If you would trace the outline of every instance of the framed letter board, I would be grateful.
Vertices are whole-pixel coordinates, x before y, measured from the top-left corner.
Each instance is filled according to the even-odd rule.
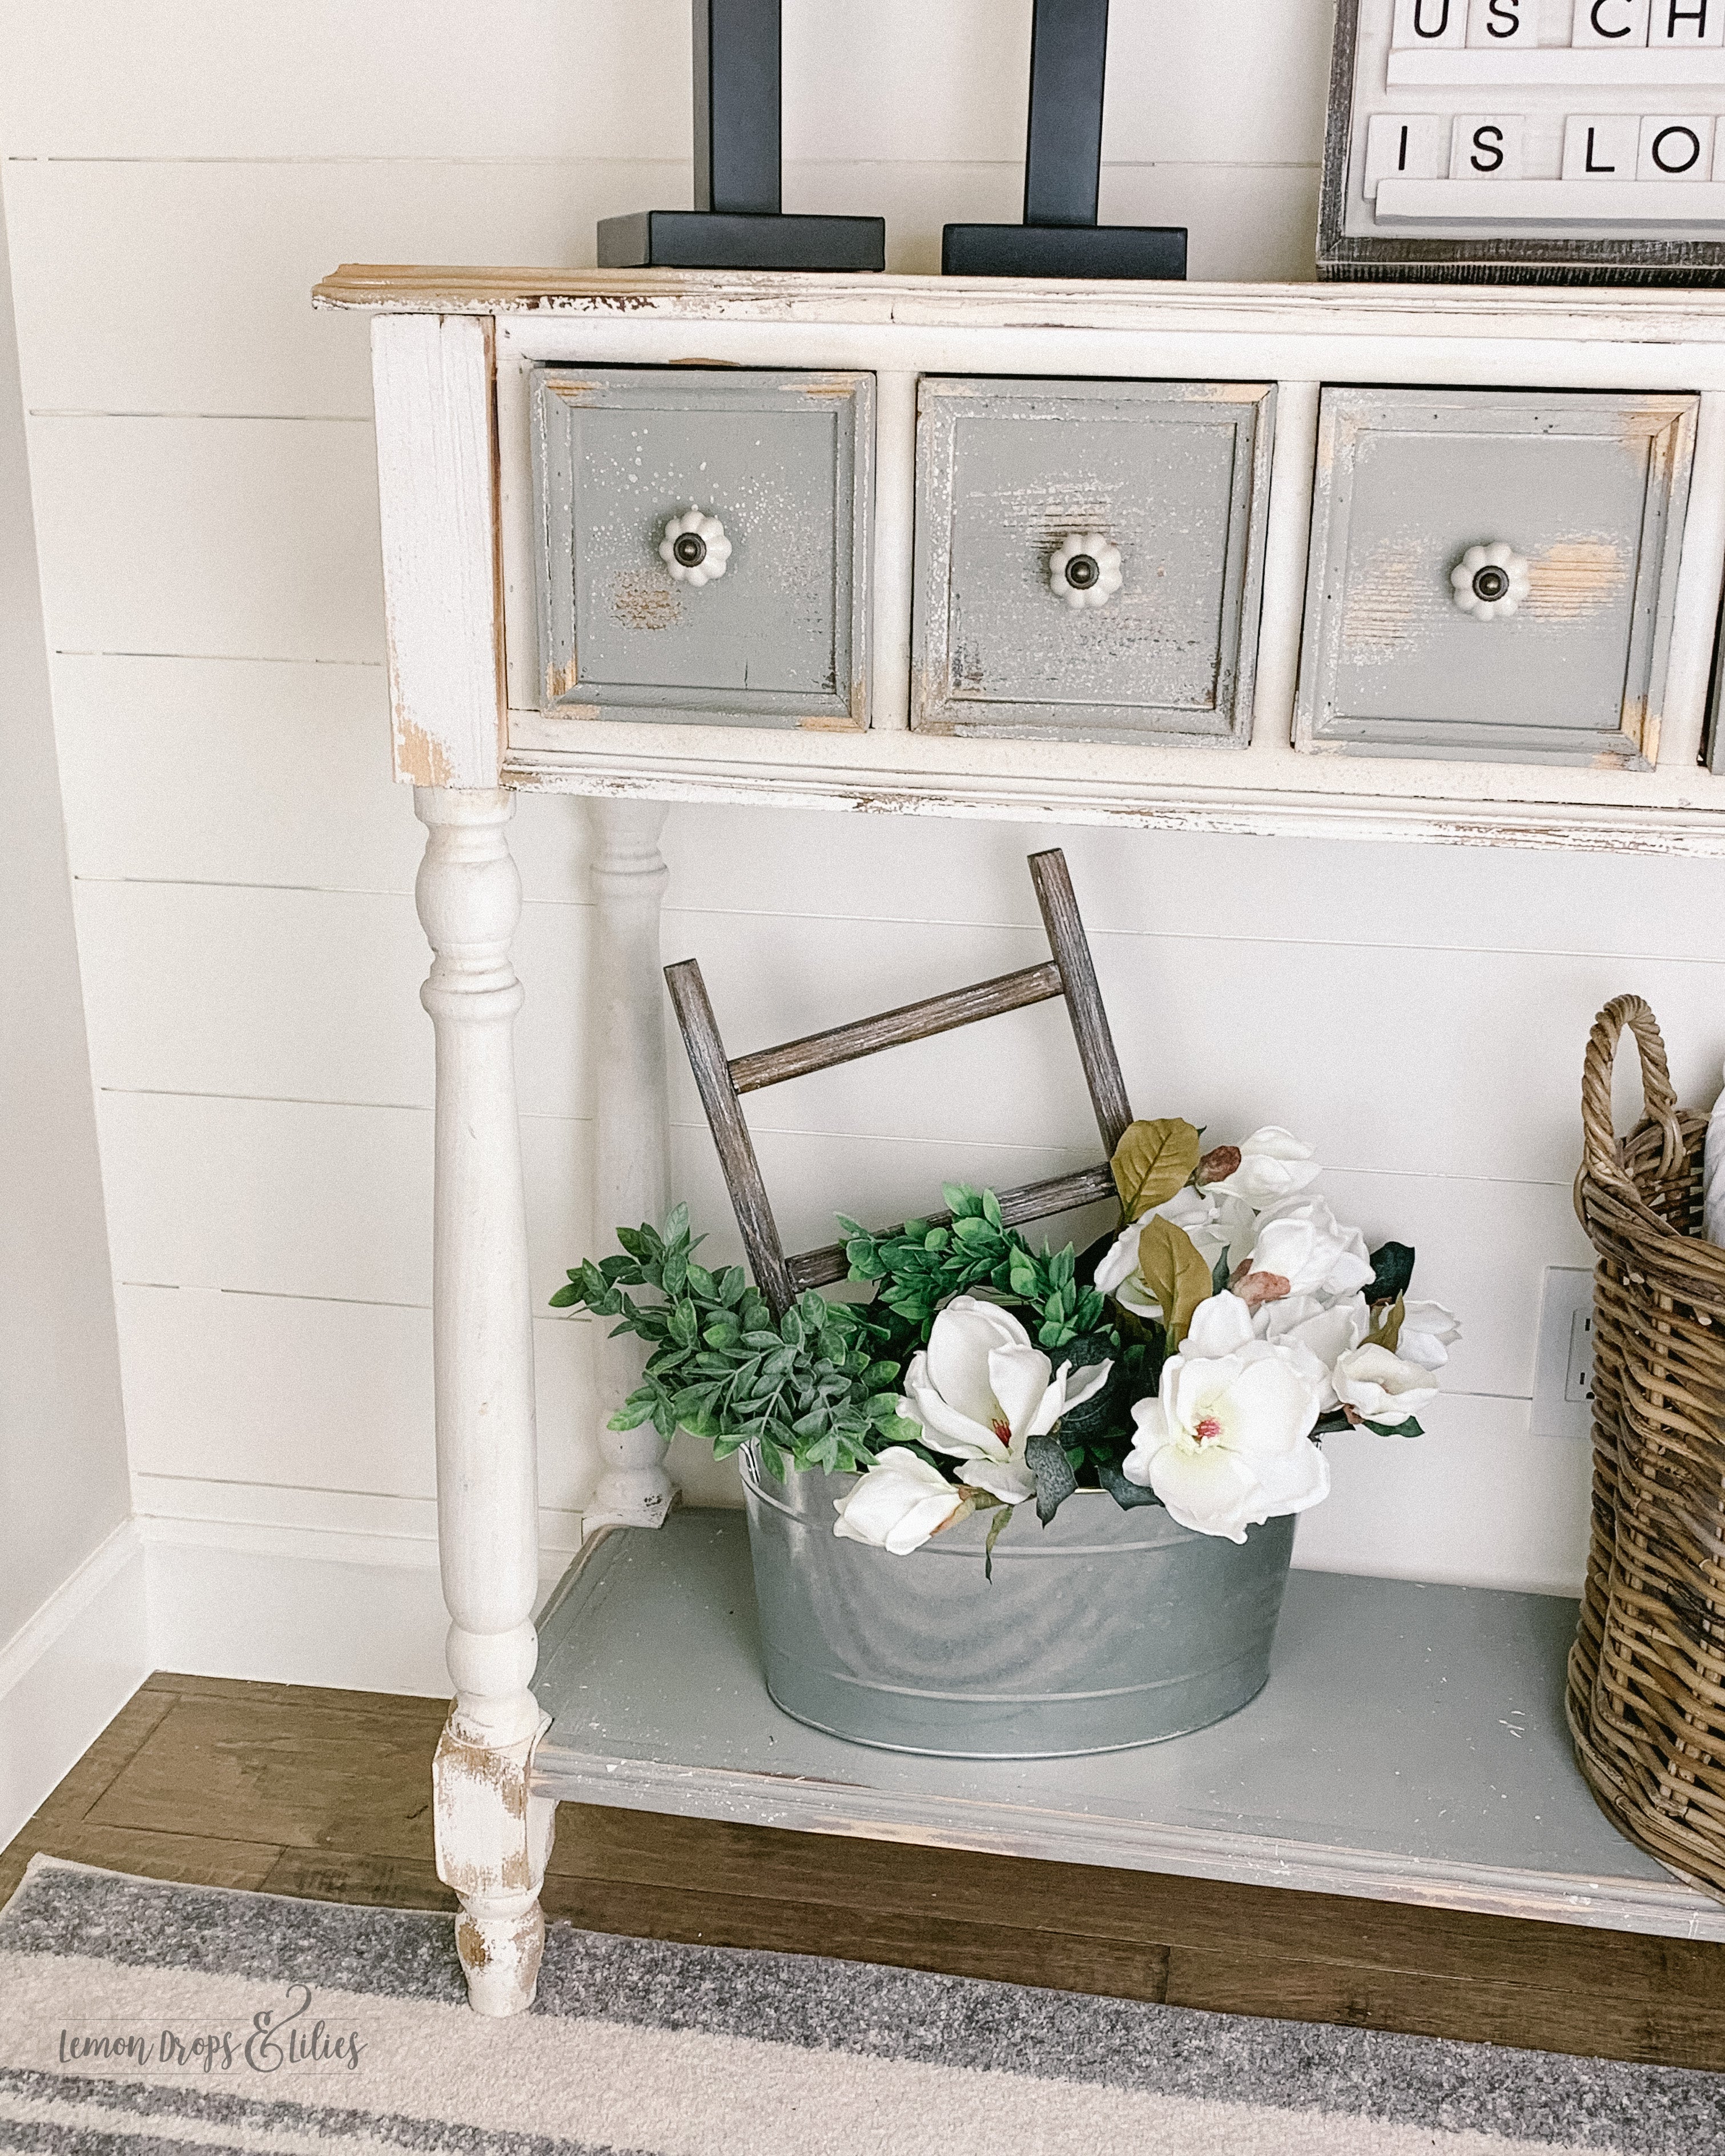
[[[1319,275],[1336,278],[1696,285],[1725,284],[1725,0],[1338,0],[1319,238]]]

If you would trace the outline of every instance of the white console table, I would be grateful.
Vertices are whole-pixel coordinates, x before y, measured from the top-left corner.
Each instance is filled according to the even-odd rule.
[[[1153,1755],[979,1773],[836,1745],[777,1715],[751,1659],[740,1519],[680,1514],[663,1533],[671,1491],[651,1428],[606,1435],[593,1536],[548,1620],[545,1654],[532,1623],[537,1592],[531,1309],[511,1045],[519,888],[505,835],[521,788],[583,793],[606,803],[595,871],[603,1039],[596,1060],[598,1219],[657,1218],[665,1207],[665,1075],[657,943],[665,804],[684,799],[1454,843],[1725,854],[1725,786],[1702,762],[1725,546],[1725,296],[1415,287],[1140,286],[636,272],[341,269],[317,302],[376,313],[374,366],[396,768],[429,834],[418,890],[434,956],[423,995],[437,1033],[435,1284],[438,1481],[449,1668],[457,1693],[434,1774],[439,1875],[458,1892],[459,1943],[475,2005],[506,2015],[531,2001],[543,1920],[537,1907],[557,1799],[562,1796],[1725,1938],[1725,1909],[1664,1873],[1605,1826],[1569,1767],[1550,1697],[1558,1636],[1538,1599],[1296,1577],[1289,1651],[1264,1712]],[[631,639],[643,624],[695,621],[647,544],[666,504],[642,508],[599,624],[622,657],[595,689],[579,550],[614,544],[614,519],[578,533],[573,628],[559,644],[546,549],[563,543],[541,398],[609,411],[651,370],[684,426],[700,374],[721,413],[726,382],[781,376],[855,421],[832,563],[829,629],[851,671],[802,707],[787,690],[762,718],[716,634],[711,692],[643,687]],[[961,394],[988,415],[1029,428],[1053,415],[1078,429],[1174,419],[1182,395],[1205,401],[1205,424],[1250,402],[1255,431],[1189,518],[1196,574],[1214,558],[1218,687],[1181,687],[1145,597],[1156,488],[1110,491],[1105,474],[1065,512],[1068,536],[1107,511],[1127,521],[1126,601],[1095,621],[1119,714],[1091,725],[1081,704],[1025,723],[950,630],[1013,495],[970,470],[930,474],[937,399]],[[1456,645],[1445,554],[1384,530],[1365,451],[1445,475],[1504,431],[1543,479],[1522,490],[1550,529],[1531,547],[1524,623],[1470,625]],[[745,505],[726,599],[783,580]],[[1650,475],[1628,521],[1571,500],[1595,470]],[[1325,1599],[1377,1642],[1345,1664],[1325,1656]],[[1025,614],[1008,675],[1053,650],[1056,613]],[[1466,526],[1465,501],[1431,545],[1521,536]],[[1538,706],[1553,653],[1574,707]],[[1047,581],[1047,489],[1026,590]],[[1436,710],[1459,665],[1465,708]]]

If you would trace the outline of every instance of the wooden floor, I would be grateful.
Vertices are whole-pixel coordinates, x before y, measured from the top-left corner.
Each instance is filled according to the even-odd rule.
[[[1725,2071],[1725,1946],[1415,1909],[1398,1905],[564,1806],[543,1898],[548,1917],[617,1933],[827,1954],[1234,2012],[1408,2031]],[[444,1702],[158,1675],[141,1690],[0,1857],[0,1900],[37,1851],[146,1876],[348,1902],[438,1909],[454,1907],[433,1870],[428,1777]]]

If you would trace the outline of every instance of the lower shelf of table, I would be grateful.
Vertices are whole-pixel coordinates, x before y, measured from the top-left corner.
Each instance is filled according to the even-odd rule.
[[[535,1787],[557,1799],[1291,1888],[1725,1942],[1725,1905],[1688,1887],[1617,1833],[1595,1805],[1574,1764],[1563,1715],[1563,1672],[1576,1605],[1559,1598],[1296,1572],[1290,1581],[1269,1686],[1245,1710],[1218,1726],[1158,1746],[1086,1758],[1014,1762],[935,1759],[856,1746],[803,1727],[773,1706],[762,1681],[746,1524],[740,1512],[693,1510],[673,1513],[660,1530],[614,1530],[594,1538],[559,1588],[542,1623],[536,1692],[552,1722],[536,1753]]]

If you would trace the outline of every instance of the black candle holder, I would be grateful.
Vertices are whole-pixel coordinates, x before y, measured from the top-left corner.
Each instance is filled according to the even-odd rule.
[[[689,211],[646,211],[603,219],[597,228],[598,266],[880,271],[885,265],[885,220],[870,217],[785,215],[782,210],[782,0],[694,0],[695,208]]]
[[[1100,226],[1097,223],[1109,0],[1035,0],[1033,23],[1024,217],[1022,224],[953,223],[943,228],[942,272],[952,275],[1042,276],[1096,279],[1179,280],[1186,275],[1187,228]]]

